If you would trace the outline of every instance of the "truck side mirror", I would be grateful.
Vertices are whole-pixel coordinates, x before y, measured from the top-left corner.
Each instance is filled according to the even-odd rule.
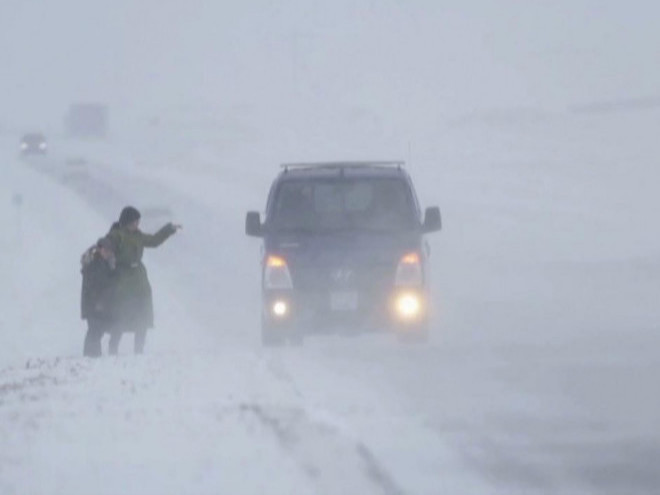
[[[260,212],[251,211],[246,214],[245,231],[248,236],[257,237],[263,237],[263,227],[261,223],[260,216]]]
[[[428,233],[438,231],[441,229],[441,218],[440,211],[439,207],[429,207],[425,209],[424,221],[422,227],[423,233]]]

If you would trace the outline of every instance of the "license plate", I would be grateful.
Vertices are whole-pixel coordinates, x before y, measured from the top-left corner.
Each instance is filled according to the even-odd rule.
[[[354,311],[358,309],[358,295],[357,291],[336,291],[330,293],[330,304],[331,310],[336,311]]]

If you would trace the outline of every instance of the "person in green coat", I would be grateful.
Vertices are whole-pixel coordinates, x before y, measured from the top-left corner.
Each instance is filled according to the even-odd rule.
[[[116,260],[117,279],[115,284],[118,321],[117,329],[111,334],[109,345],[109,354],[117,354],[119,344],[123,332],[134,332],[134,353],[139,354],[143,353],[147,330],[153,328],[154,320],[152,293],[145,266],[142,262],[144,248],[154,248],[159,246],[177,231],[180,227],[169,222],[154,234],[146,234],[139,229],[140,215],[139,211],[130,205],[121,210],[119,221],[114,224],[107,235],[112,244]]]

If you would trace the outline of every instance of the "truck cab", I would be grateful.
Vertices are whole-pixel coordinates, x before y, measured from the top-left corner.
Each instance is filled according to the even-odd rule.
[[[271,186],[263,222],[258,212],[248,212],[246,219],[246,234],[263,239],[262,280],[262,343],[269,345],[288,341],[301,342],[305,336],[327,331],[355,332],[386,329],[395,331],[403,338],[415,337],[424,340],[428,334],[429,300],[428,268],[429,250],[424,236],[441,228],[439,207],[431,207],[422,212],[412,182],[401,161],[371,161],[367,162],[336,162],[285,164]]]

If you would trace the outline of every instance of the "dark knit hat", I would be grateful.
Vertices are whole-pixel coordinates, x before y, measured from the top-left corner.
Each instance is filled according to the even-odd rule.
[[[110,251],[113,251],[114,249],[112,242],[108,237],[101,237],[97,242],[97,247],[100,248],[104,248]]]
[[[135,208],[131,206],[126,206],[121,212],[119,219],[120,226],[124,227],[140,219],[141,216],[139,211]]]

